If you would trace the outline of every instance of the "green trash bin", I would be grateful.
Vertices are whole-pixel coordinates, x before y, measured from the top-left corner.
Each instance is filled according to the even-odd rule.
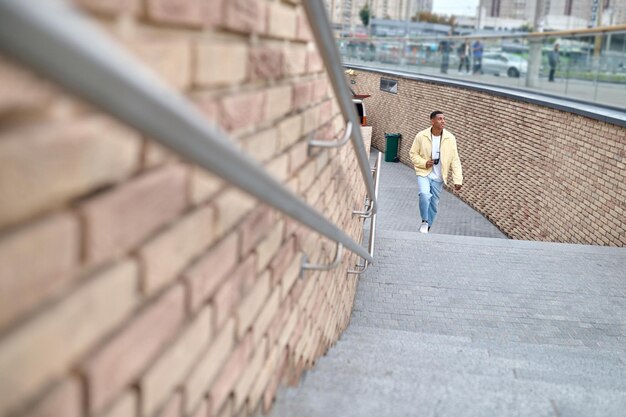
[[[403,136],[399,133],[386,133],[385,136],[386,140],[385,155],[385,162],[398,162],[399,160],[398,155],[397,157],[398,151],[398,147],[399,139]]]

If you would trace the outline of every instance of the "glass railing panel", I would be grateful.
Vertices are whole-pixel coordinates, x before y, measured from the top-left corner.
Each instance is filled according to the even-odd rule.
[[[521,35],[517,36],[487,37],[479,39],[468,37],[413,37],[341,38],[336,41],[345,63],[406,71],[418,74],[435,75],[453,79],[461,79],[505,87],[518,88],[626,109],[626,30],[599,34],[563,35],[557,33],[536,38]],[[531,76],[534,59],[539,59],[538,72]],[[535,44],[541,52],[532,53]],[[558,52],[554,47],[558,44]]]

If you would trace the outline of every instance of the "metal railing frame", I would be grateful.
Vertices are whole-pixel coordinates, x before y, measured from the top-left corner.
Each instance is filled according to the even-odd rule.
[[[350,136],[362,177],[366,186],[366,191],[371,205],[370,209],[372,213],[376,213],[377,205],[373,181],[370,173],[371,169],[360,129],[356,128],[360,125],[355,107],[351,100],[352,95],[345,77],[343,66],[324,3],[320,0],[303,0],[303,5],[321,56],[326,68],[344,119],[354,127]]]
[[[262,201],[341,245],[370,262],[374,259],[364,248],[267,173],[259,163],[243,155],[222,132],[208,122],[205,116],[185,97],[167,86],[146,67],[110,40],[99,28],[64,1],[54,0],[43,2],[36,0],[0,0],[0,51],[16,59],[108,113]],[[364,149],[356,148],[360,166]],[[356,115],[349,120],[357,127]],[[370,177],[367,190],[374,188]]]
[[[626,31],[626,25],[616,25],[612,26],[606,26],[594,28],[590,28],[566,30],[543,32],[532,32],[526,33],[520,32],[508,34],[488,34],[446,35],[441,34],[427,35],[421,35],[412,37],[402,36],[373,36],[365,38],[353,37],[335,37],[335,40],[351,40],[353,39],[362,41],[373,40],[386,40],[390,41],[413,40],[435,40],[450,39],[454,40],[471,39],[485,40],[490,39],[524,39],[529,38],[534,39],[562,37],[566,36],[570,37],[593,36],[617,32],[622,32]]]
[[[375,240],[376,226],[376,218],[377,214],[373,213],[371,217],[369,241],[368,242],[368,251],[371,256],[374,257]],[[379,187],[380,181],[380,171],[383,153],[379,151],[377,158],[376,164],[372,171],[374,175],[375,193],[376,199],[378,196]],[[370,266],[370,262],[363,258],[363,263],[357,264],[356,269],[348,270],[348,274],[356,274],[358,275],[364,272]]]

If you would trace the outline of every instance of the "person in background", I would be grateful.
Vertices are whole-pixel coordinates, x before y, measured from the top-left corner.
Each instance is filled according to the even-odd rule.
[[[472,45],[473,63],[473,73],[478,74],[482,73],[482,58],[484,49],[482,44],[480,40],[476,40]]]
[[[470,74],[470,53],[471,47],[469,42],[467,40],[458,46],[457,52],[459,56],[459,65],[458,70],[460,74],[464,65],[465,67],[465,73]]]
[[[455,136],[451,132],[444,130],[445,124],[445,115],[440,111],[435,111],[430,114],[431,127],[421,131],[416,135],[410,151],[410,157],[417,175],[419,199],[419,209],[422,221],[418,232],[428,233],[436,218],[441,191],[444,183],[447,184],[448,175],[451,171],[455,190],[460,190],[463,182],[461,162],[458,153]]]
[[[451,42],[448,37],[440,42],[438,50],[441,54],[442,58],[441,65],[441,73],[446,74],[448,70],[449,64],[449,58],[451,47]],[[447,36],[449,37],[452,36],[452,31],[449,31]]]
[[[549,72],[549,77],[548,81],[550,82],[554,82],[556,80],[554,79],[556,68],[560,60],[559,49],[559,45],[560,44],[556,43],[553,50],[548,54],[548,61],[550,69]]]

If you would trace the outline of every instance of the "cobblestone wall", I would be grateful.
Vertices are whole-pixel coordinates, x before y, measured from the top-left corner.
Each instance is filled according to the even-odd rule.
[[[402,133],[399,155],[402,162],[411,166],[409,152],[416,133],[430,126],[429,115],[434,109],[445,112],[448,129],[456,135],[464,173],[464,185],[459,197],[483,214],[509,236],[518,239],[624,246],[626,242],[626,128],[571,113],[472,90],[429,82],[409,80],[374,72],[355,71],[352,88],[358,93],[372,94],[365,100],[369,122],[373,127],[372,145],[378,149],[385,150],[384,133]],[[398,80],[398,93],[394,94],[380,90],[380,78]]]
[[[303,252],[313,261],[327,261],[334,256],[334,244],[307,229],[80,101],[5,57],[0,59],[0,416],[37,416],[150,417],[247,415],[270,407],[279,384],[292,383],[337,339],[349,320],[357,278],[345,272],[357,263],[354,255],[346,254],[340,267],[330,272],[306,273],[298,280]],[[188,96],[252,158],[357,241],[361,239],[361,222],[350,211],[363,208],[365,190],[352,147],[307,153],[308,134],[322,140],[340,136],[343,123],[299,1],[259,0],[80,0],[76,5],[173,87]]]

